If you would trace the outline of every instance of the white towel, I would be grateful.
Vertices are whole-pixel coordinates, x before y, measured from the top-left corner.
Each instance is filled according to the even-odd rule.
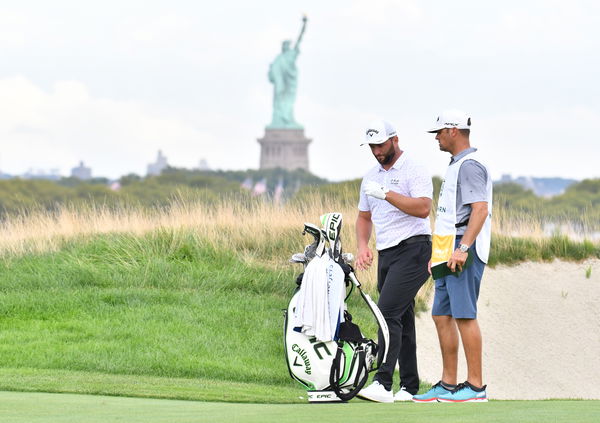
[[[345,294],[344,273],[340,266],[326,253],[319,257],[315,257],[306,267],[292,319],[292,327],[301,327],[301,332],[309,336],[315,336],[317,340],[324,342],[333,340],[339,323],[344,322],[344,302]]]

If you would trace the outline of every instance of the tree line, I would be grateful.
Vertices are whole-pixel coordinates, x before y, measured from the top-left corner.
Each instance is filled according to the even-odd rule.
[[[90,205],[113,208],[124,207],[140,207],[144,208],[167,207],[174,202],[198,202],[213,203],[224,198],[237,198],[241,201],[258,196],[254,189],[257,184],[264,184],[264,190],[260,193],[260,197],[271,198],[278,186],[283,187],[283,199],[290,198],[304,185],[316,186],[324,184],[328,181],[302,170],[288,171],[281,169],[234,171],[207,171],[167,168],[160,175],[144,177],[134,174],[125,175],[115,182],[102,177],[84,181],[72,177],[60,179],[56,181],[39,179],[23,179],[17,178],[0,180],[0,216],[23,214],[39,211],[53,212],[65,206],[77,208]]]
[[[141,177],[134,174],[126,175],[113,182],[100,178],[84,181],[73,178],[63,178],[57,181],[14,178],[0,181],[0,215],[4,216],[42,210],[51,212],[67,205],[74,207],[91,205],[113,207],[167,207],[175,201],[212,203],[229,197],[241,201],[259,196],[271,200],[279,188],[280,200],[294,206],[309,201],[321,201],[325,204],[339,204],[352,205],[357,204],[360,179],[333,183],[302,170],[289,171],[278,169],[235,171],[206,171],[168,168],[158,176]],[[596,222],[600,227],[600,179],[587,179],[571,185],[562,194],[548,198],[536,196],[533,191],[514,183],[496,184],[494,188],[494,205],[518,213],[532,214],[549,219],[581,219],[583,215],[589,221]],[[441,184],[440,178],[434,177],[434,199]],[[259,191],[255,190],[258,184],[264,184],[264,188]]]

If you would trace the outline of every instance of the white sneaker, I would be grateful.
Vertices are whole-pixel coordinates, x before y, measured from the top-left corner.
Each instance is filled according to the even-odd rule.
[[[402,386],[400,390],[394,395],[394,400],[395,402],[404,401],[411,401],[413,397],[413,395],[408,392],[404,386]]]
[[[389,403],[394,403],[394,397],[392,391],[386,390],[384,386],[377,381],[375,381],[367,387],[362,389],[357,395],[362,398],[376,402]]]

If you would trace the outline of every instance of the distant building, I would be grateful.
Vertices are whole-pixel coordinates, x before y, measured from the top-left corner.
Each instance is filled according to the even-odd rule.
[[[158,152],[157,158],[155,163],[150,163],[147,167],[147,176],[156,176],[161,174],[164,169],[168,167],[167,158],[163,155],[161,149]]]
[[[535,195],[545,197],[550,197],[562,194],[571,185],[577,182],[578,180],[555,177],[554,178],[528,177],[521,176],[514,178],[508,174],[503,174],[500,180],[494,182],[496,184],[513,183],[519,185],[528,190],[532,190]]]
[[[313,141],[305,137],[303,129],[276,129],[266,128],[264,137],[257,140],[261,146],[260,161],[260,169],[281,168],[289,170],[302,169],[309,171],[308,145]]]
[[[92,168],[84,166],[84,162],[80,160],[79,166],[72,168],[71,173],[71,177],[76,178],[82,180],[88,180],[92,178],[92,174],[91,169]]]
[[[21,176],[25,179],[40,179],[51,180],[55,181],[60,180],[61,176],[58,169],[51,169],[48,171],[41,169],[29,169],[26,173]]]
[[[200,159],[198,166],[198,170],[205,171],[211,170],[206,159],[202,158],[203,159]]]

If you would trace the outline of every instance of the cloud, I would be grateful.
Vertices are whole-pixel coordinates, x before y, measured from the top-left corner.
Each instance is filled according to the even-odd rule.
[[[22,76],[0,79],[0,138],[3,144],[1,165],[4,172],[13,173],[22,173],[30,168],[60,168],[63,174],[67,174],[69,164],[75,166],[80,159],[92,167],[95,175],[116,177],[129,172],[144,173],[146,164],[154,159],[157,150],[162,149],[173,165],[193,167],[216,143],[214,138],[194,123],[141,103],[92,97],[84,84],[77,81],[60,81],[55,83],[50,91],[45,91]]]
[[[31,37],[32,34],[27,32],[25,27],[29,20],[26,15],[5,9],[0,9],[0,47],[10,49],[23,47]]]
[[[386,49],[383,45],[392,44],[410,37],[416,32],[424,31],[422,27],[424,15],[424,8],[416,0],[379,0],[375,2],[367,2],[360,0],[355,0],[351,2],[344,2],[343,6],[328,7],[323,11],[316,13],[318,37],[326,41],[328,46],[345,51],[352,51],[357,48],[366,49],[374,56],[379,54],[383,57],[397,54],[394,50]]]
[[[355,0],[350,3],[348,7],[342,10],[342,15],[346,17],[363,23],[365,28],[382,27],[394,21],[399,30],[403,24],[420,21],[424,14],[421,5],[416,0],[382,0],[375,2],[367,2],[360,0]]]
[[[595,41],[589,37],[586,30],[590,29],[590,25],[597,26],[597,7],[591,6],[596,11],[588,10],[579,2],[565,2],[553,0],[544,2],[543,7],[525,8],[509,8],[502,13],[496,27],[496,35],[505,47],[532,46],[546,50],[567,49],[580,49],[584,46]],[[570,30],[559,30],[567,27]]]
[[[360,146],[364,139],[364,131],[369,122],[377,118],[383,118],[391,122],[397,129],[400,147],[414,159],[426,166],[432,175],[439,175],[443,173],[448,162],[447,153],[440,152],[433,137],[424,130],[431,125],[431,117],[418,115],[414,113],[403,114],[393,113],[388,108],[385,115],[378,114],[381,110],[354,104],[326,104],[317,102],[306,96],[301,96],[298,101],[300,107],[298,115],[301,123],[311,123],[306,125],[306,136],[313,139],[309,147],[310,166],[313,172],[329,180],[338,181],[362,177],[369,169],[377,164],[368,146]]]
[[[482,155],[490,160],[494,178],[506,173],[514,175],[554,177],[559,176],[578,179],[598,177],[597,154],[597,146],[591,142],[591,136],[596,133],[597,123],[600,119],[600,112],[591,108],[579,106],[532,111],[514,111],[485,116],[480,119],[478,132],[476,138],[485,144],[486,148],[482,150]]]
[[[478,114],[474,139],[485,153],[494,152],[492,169],[500,173],[547,175],[552,172],[573,177],[593,175],[597,166],[591,162],[593,144],[583,142],[593,134],[598,116],[597,52],[598,5],[588,1],[551,1],[487,3],[403,0],[318,2],[314,0],[297,3],[266,1],[258,10],[253,3],[229,0],[208,5],[196,2],[107,1],[102,3],[38,2],[35,8],[19,3],[0,7],[0,46],[5,54],[0,79],[0,170],[21,173],[32,167],[60,167],[64,174],[82,159],[99,175],[117,175],[130,171],[142,174],[161,148],[173,165],[192,167],[204,156],[213,168],[239,169],[259,167],[259,147],[256,141],[270,120],[272,88],[265,75],[283,40],[297,38],[303,11],[310,18],[298,61],[299,83],[296,116],[306,127],[306,135],[314,139],[310,152],[313,172],[331,179],[358,177],[375,162],[357,145],[365,123],[377,114],[392,121],[399,129],[403,146],[439,176],[447,163],[447,156],[423,130],[444,106],[461,107]]]
[[[190,18],[173,12],[168,12],[167,14],[163,14],[146,17],[137,17],[124,20],[120,22],[121,31],[128,34],[130,39],[137,43],[144,43],[159,44],[165,46],[171,45],[175,41],[180,41],[190,36],[190,31],[194,30]]]

